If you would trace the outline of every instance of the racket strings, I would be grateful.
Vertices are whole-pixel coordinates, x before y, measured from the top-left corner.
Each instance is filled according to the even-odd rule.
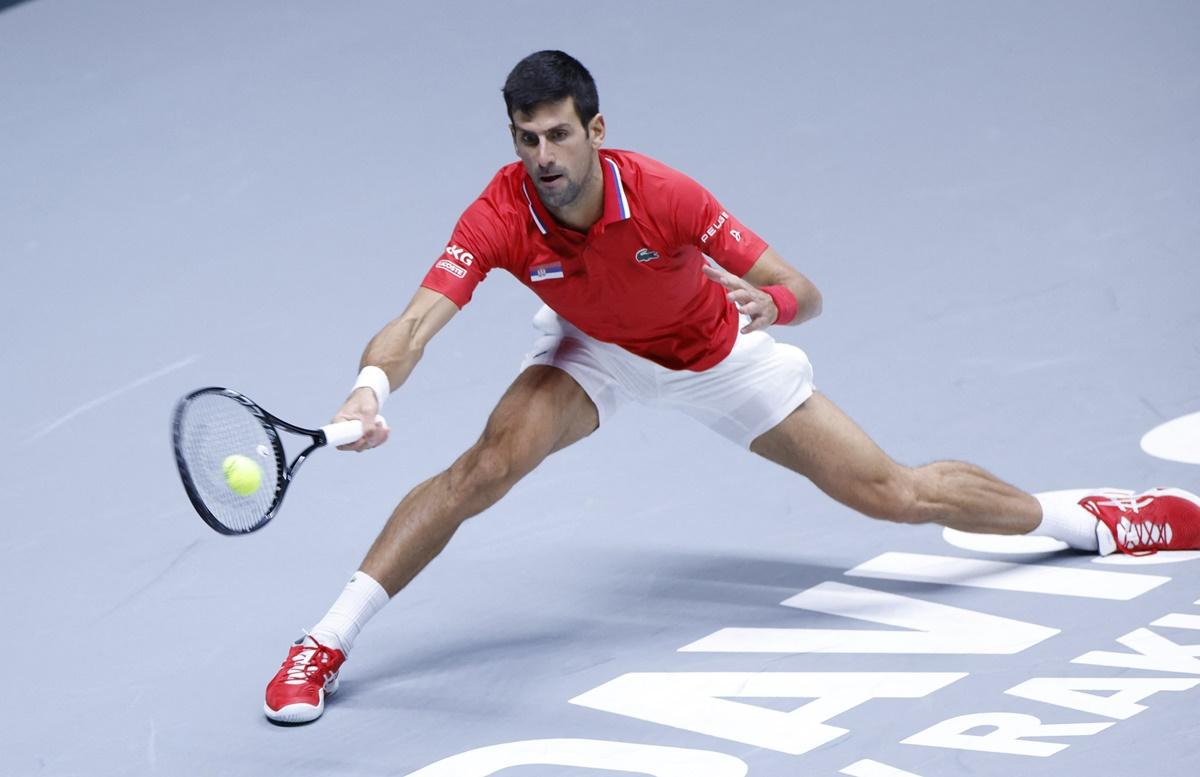
[[[213,393],[196,396],[188,403],[180,421],[177,447],[196,496],[216,521],[233,532],[250,531],[266,520],[274,506],[280,488],[281,450],[260,419],[251,409],[229,396]],[[261,468],[262,478],[258,488],[247,494],[239,494],[227,483],[224,466],[230,455],[246,456]]]

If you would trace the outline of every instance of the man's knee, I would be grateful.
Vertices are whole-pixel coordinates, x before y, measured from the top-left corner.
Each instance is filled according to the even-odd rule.
[[[519,444],[514,435],[498,434],[486,434],[453,464],[448,472],[452,490],[469,497],[477,496],[492,502],[501,496],[537,464]]]

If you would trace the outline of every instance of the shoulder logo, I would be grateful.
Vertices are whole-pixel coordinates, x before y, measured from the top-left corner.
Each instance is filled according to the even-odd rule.
[[[474,260],[474,255],[465,249],[454,244],[446,246],[445,254],[467,266],[471,266]]]
[[[659,258],[659,253],[649,248],[640,248],[635,254],[636,261],[643,263]]]

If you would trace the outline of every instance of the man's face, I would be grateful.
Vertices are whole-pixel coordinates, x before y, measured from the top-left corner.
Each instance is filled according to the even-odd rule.
[[[512,117],[511,129],[516,152],[532,180],[543,203],[552,208],[567,208],[575,202],[590,181],[598,179],[598,160],[595,152],[601,146],[604,136],[604,123],[601,115],[596,115],[585,129],[582,125],[570,97],[560,101],[536,106],[530,114],[518,111]]]

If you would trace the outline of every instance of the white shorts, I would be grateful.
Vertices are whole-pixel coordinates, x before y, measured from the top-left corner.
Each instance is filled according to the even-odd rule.
[[[615,345],[596,340],[565,321],[546,305],[534,316],[533,325],[540,333],[521,370],[535,364],[553,366],[566,371],[584,390],[596,406],[601,426],[625,403],[632,402],[678,409],[740,446],[748,448],[752,441],[778,424],[812,395],[812,366],[804,352],[795,346],[779,343],[764,331],[738,335],[731,353],[718,364],[702,372],[668,369]]]

